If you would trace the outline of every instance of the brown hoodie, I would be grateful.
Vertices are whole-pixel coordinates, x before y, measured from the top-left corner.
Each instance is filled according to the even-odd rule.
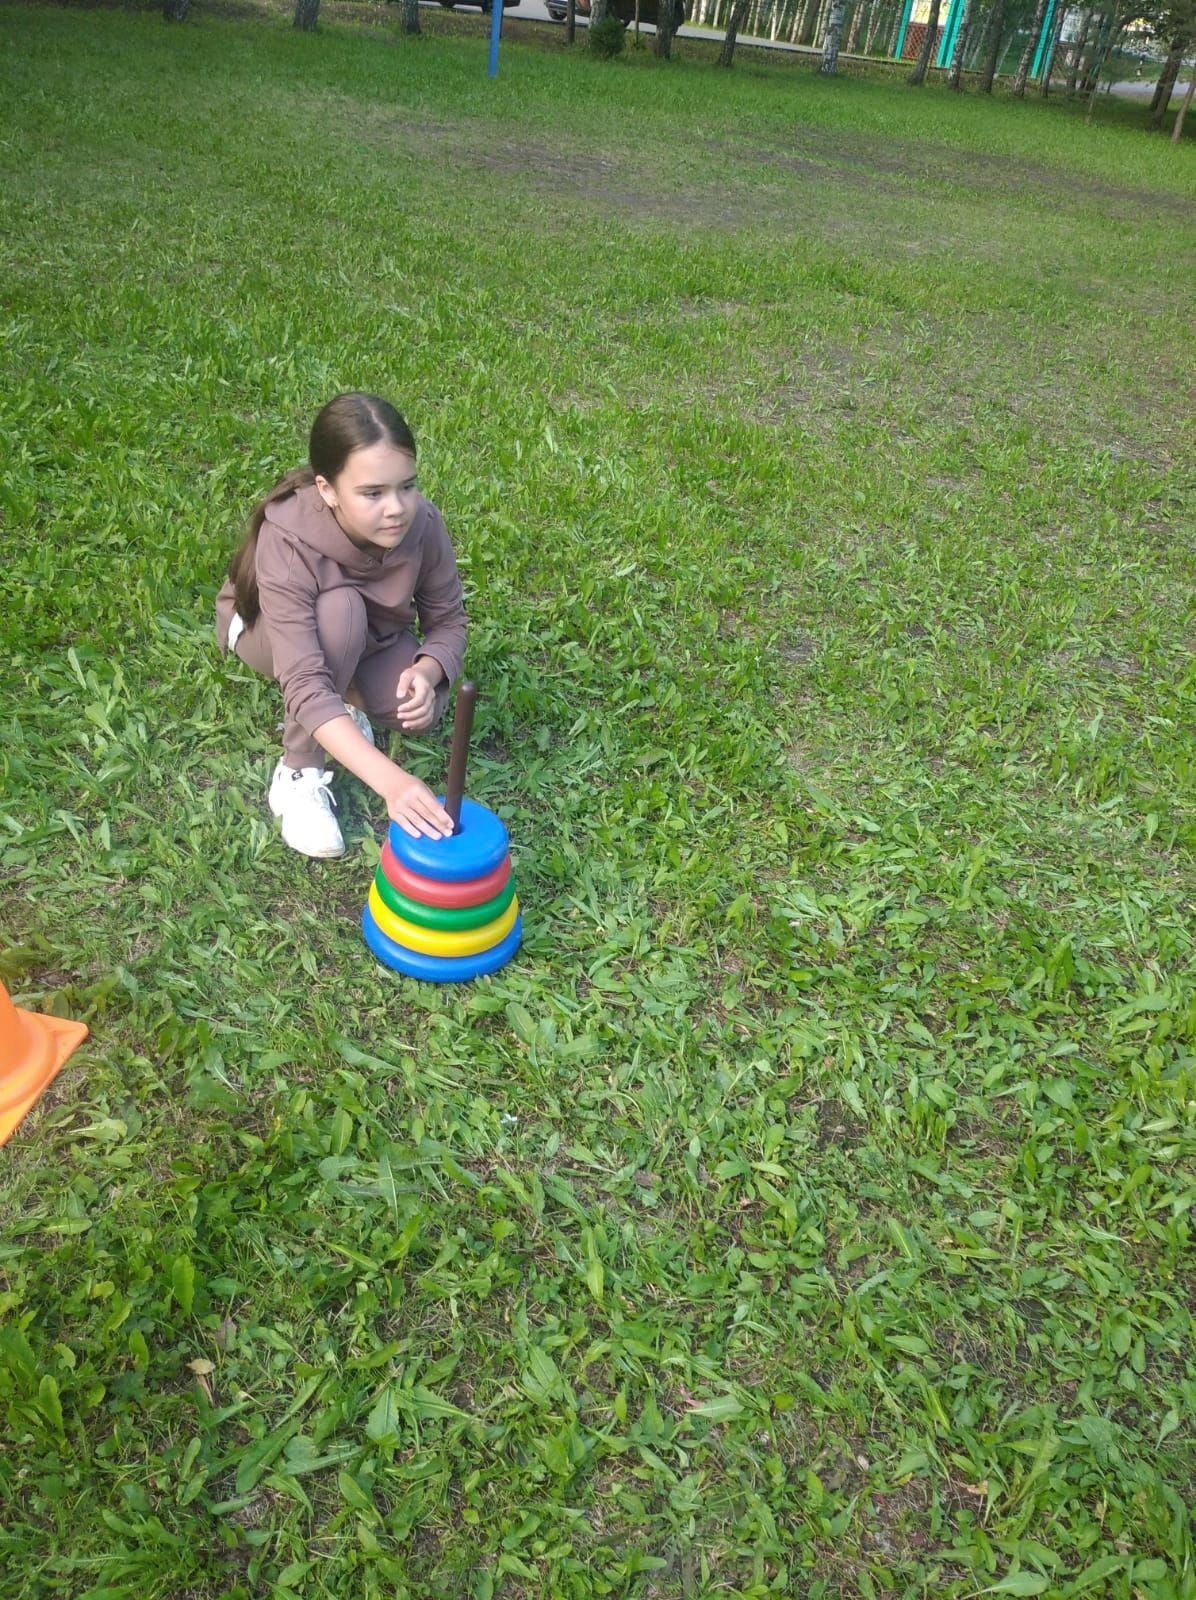
[[[333,687],[315,629],[316,596],[342,586],[360,593],[365,602],[370,650],[387,644],[404,632],[414,633],[418,617],[421,653],[438,661],[451,684],[461,673],[466,639],[466,613],[453,551],[442,517],[434,505],[424,499],[407,534],[393,551],[357,547],[345,534],[313,484],[269,505],[258,536],[256,562],[262,616],[254,626],[268,628],[274,664],[288,713],[309,733],[345,711],[343,699]],[[227,580],[216,598],[217,640],[224,650],[235,608],[232,582]]]

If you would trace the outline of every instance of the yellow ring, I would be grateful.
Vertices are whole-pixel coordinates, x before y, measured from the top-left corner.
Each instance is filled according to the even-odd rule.
[[[477,928],[455,932],[449,932],[420,927],[396,916],[382,900],[375,885],[371,884],[369,895],[369,908],[378,926],[387,936],[408,949],[435,956],[458,957],[481,953],[500,943],[513,928],[519,912],[517,896],[501,916]]]

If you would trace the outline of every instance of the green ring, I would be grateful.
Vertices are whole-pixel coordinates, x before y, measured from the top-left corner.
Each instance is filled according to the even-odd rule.
[[[516,886],[513,875],[497,896],[481,904],[457,909],[433,907],[411,899],[393,887],[380,867],[376,872],[375,883],[379,895],[387,907],[398,916],[418,926],[441,931],[463,931],[484,925],[502,915],[515,896]]]

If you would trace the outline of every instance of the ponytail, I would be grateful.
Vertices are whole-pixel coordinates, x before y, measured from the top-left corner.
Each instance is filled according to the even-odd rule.
[[[292,469],[279,480],[252,512],[244,538],[229,563],[228,574],[234,586],[235,609],[246,627],[252,627],[260,615],[260,604],[256,571],[256,555],[258,536],[268,508],[273,503],[287,498],[298,490],[314,483],[315,474],[310,466]]]

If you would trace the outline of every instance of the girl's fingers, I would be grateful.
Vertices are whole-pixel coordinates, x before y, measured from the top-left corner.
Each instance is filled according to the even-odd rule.
[[[426,795],[414,795],[406,803],[401,814],[393,817],[410,837],[449,837],[453,831],[452,824],[446,813],[429,791]]]
[[[451,827],[445,814],[438,809],[435,813],[429,808],[424,815],[423,819],[433,836],[446,837],[451,831]]]

